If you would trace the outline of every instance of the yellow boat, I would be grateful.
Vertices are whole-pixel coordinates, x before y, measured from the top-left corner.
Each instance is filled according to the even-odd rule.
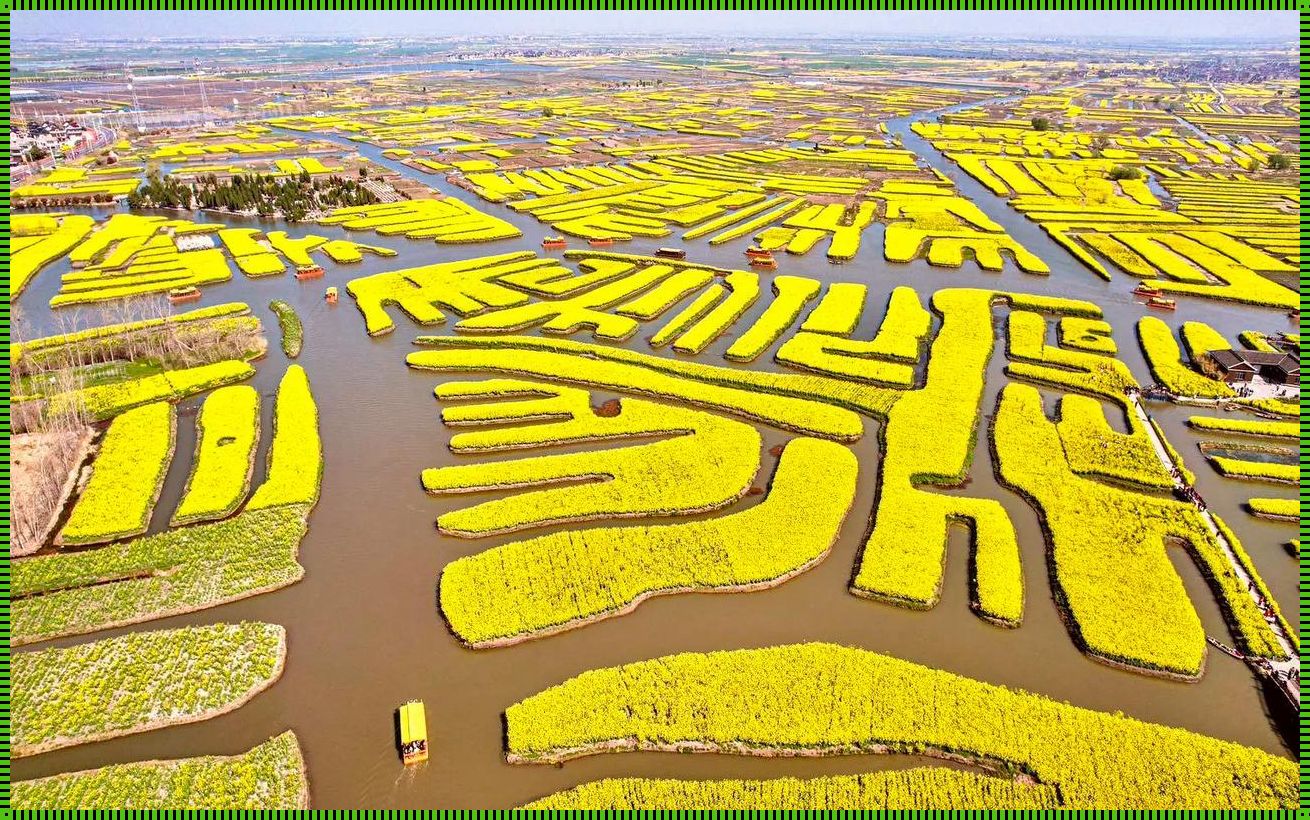
[[[428,760],[427,732],[424,702],[420,700],[412,700],[399,707],[399,724],[402,755],[405,765],[412,765]]]

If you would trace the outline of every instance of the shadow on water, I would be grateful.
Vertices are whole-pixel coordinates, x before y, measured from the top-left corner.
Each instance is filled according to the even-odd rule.
[[[1288,698],[1275,682],[1265,676],[1258,676],[1259,685],[1264,699],[1269,711],[1270,719],[1281,737],[1286,748],[1294,758],[1299,759],[1299,751],[1301,730],[1299,709]]]

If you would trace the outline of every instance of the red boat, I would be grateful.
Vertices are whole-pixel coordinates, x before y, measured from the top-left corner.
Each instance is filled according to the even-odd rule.
[[[325,274],[322,266],[313,265],[309,266],[299,266],[295,275],[297,279],[302,281],[321,277]]]
[[[197,288],[193,286],[186,286],[171,289],[168,294],[168,299],[170,303],[175,304],[197,300],[201,298],[202,292]]]
[[[1177,306],[1176,300],[1168,299],[1156,296],[1149,298],[1145,303],[1147,307],[1164,310],[1175,310]]]
[[[768,269],[772,270],[777,268],[777,261],[771,256],[766,257],[755,257],[750,259],[749,265],[754,268]]]
[[[555,249],[564,248],[568,245],[563,237],[555,236],[553,237],[544,237],[541,244],[544,249]]]
[[[772,255],[770,251],[761,248],[753,245],[745,251],[745,255],[749,257],[771,257]]]
[[[1133,293],[1140,296],[1155,297],[1163,296],[1163,291],[1157,288],[1151,286],[1145,283],[1141,283],[1134,289]]]
[[[609,238],[597,238],[588,240],[589,245],[593,247],[601,247],[613,245],[613,239]]]

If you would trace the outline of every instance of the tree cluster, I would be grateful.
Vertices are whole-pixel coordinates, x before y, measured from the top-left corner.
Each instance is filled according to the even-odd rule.
[[[158,208],[207,209],[235,212],[252,212],[266,218],[279,214],[289,221],[303,221],[311,212],[335,208],[378,203],[378,198],[358,181],[333,175],[324,180],[303,172],[297,176],[280,176],[255,174],[240,174],[221,179],[212,174],[199,177],[188,183],[175,178],[151,174],[144,185],[128,197],[129,208]]]

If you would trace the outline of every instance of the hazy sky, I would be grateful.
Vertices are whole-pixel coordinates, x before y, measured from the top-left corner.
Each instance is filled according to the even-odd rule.
[[[538,34],[606,34],[621,33],[768,36],[807,34],[850,35],[966,35],[1039,37],[1056,36],[1190,38],[1296,39],[1298,26],[1297,12],[1235,11],[1025,11],[942,12],[938,11],[830,12],[779,11],[493,12],[463,11],[396,12],[165,11],[13,11],[11,20],[14,39],[53,35],[109,38],[198,37],[343,37]]]

